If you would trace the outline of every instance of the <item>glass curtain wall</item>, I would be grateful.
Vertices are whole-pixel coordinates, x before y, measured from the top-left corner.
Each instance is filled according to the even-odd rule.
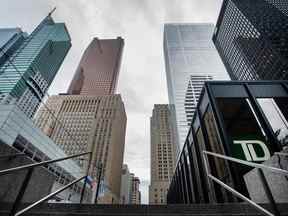
[[[266,82],[256,81],[254,82],[207,82],[202,93],[184,146],[179,158],[175,173],[170,186],[167,199],[169,203],[219,203],[240,201],[225,189],[208,178],[205,168],[203,157],[204,150],[220,154],[255,163],[262,163],[272,157],[274,153],[282,150],[288,143],[288,82]],[[209,173],[246,196],[249,196],[243,176],[253,168],[233,162],[229,162],[212,156],[207,156]]]

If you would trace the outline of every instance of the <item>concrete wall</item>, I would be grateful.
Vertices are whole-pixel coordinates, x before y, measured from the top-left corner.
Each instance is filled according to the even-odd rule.
[[[25,193],[22,202],[33,202],[38,200],[44,196],[49,194],[55,179],[55,176],[43,167],[39,167],[34,169],[32,176]],[[22,170],[24,171],[19,171],[8,175],[0,176],[0,202],[14,202],[27,172],[26,170]],[[0,170],[2,170],[27,164],[33,163],[32,160],[25,156],[17,156],[19,157],[0,159]],[[5,155],[17,153],[17,151],[11,147],[7,145],[0,142],[0,156]]]
[[[167,202],[167,192],[169,188],[170,184],[168,181],[155,181],[149,185],[149,204],[165,205]]]
[[[288,176],[286,176],[269,171],[263,170],[265,177],[266,178],[273,196],[277,203],[288,203]],[[268,201],[258,173],[256,169],[253,170],[246,174],[244,177],[249,194],[252,200],[258,203],[267,203]],[[288,156],[274,155],[270,159],[263,163],[265,165],[274,167],[286,170],[288,170]],[[288,154],[288,148],[282,152]]]

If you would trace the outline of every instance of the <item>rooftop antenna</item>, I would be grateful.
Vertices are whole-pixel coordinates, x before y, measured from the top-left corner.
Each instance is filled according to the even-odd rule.
[[[48,16],[50,16],[55,12],[56,8],[55,6],[49,13]]]
[[[56,9],[56,7],[54,7],[48,14],[41,22],[34,30],[31,34],[33,34],[33,32],[38,32],[38,31],[43,25],[47,24],[47,20],[48,22],[50,21],[54,22],[51,16],[52,14]]]

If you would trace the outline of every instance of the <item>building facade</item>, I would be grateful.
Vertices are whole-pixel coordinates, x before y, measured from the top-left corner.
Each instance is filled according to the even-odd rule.
[[[94,38],[84,52],[78,67],[71,83],[68,90],[68,94],[95,95],[102,95],[115,94],[117,85],[122,55],[124,45],[124,41],[120,36],[116,39],[102,39]]]
[[[215,45],[232,80],[288,80],[288,43],[287,38],[288,30],[287,26],[288,18],[288,2],[283,0],[278,1],[268,0],[224,0],[214,33],[213,38]]]
[[[132,174],[131,177],[132,177],[131,198],[131,204],[138,205],[142,204],[141,203],[141,193],[139,189],[140,184],[140,180],[139,178],[134,176],[134,174]]]
[[[119,203],[124,204],[131,204],[131,200],[132,182],[132,173],[130,173],[129,169],[127,164],[123,164],[122,168],[121,185],[121,193],[120,191],[121,202]]]
[[[122,169],[121,186],[121,204],[132,204],[136,205],[137,204],[141,204],[141,193],[139,189],[140,183],[140,179],[137,177],[136,177],[134,173],[130,173],[128,167],[128,165],[124,164],[123,165]]]
[[[167,198],[169,203],[214,203],[237,202],[240,200],[222,186],[224,183],[227,187],[231,187],[243,195],[258,203],[260,194],[266,198],[265,191],[258,172],[257,168],[235,162],[233,163],[227,159],[219,158],[223,155],[246,162],[271,164],[275,163],[271,166],[284,169],[283,164],[287,164],[279,152],[286,148],[287,153],[288,121],[288,83],[285,81],[262,81],[238,82],[210,81],[205,84],[184,146],[178,160],[174,175],[171,182]],[[285,176],[276,173],[272,173],[265,169],[264,174],[275,199],[283,200],[283,192],[288,190],[281,189],[288,185]],[[282,180],[278,180],[278,176],[282,176]],[[276,164],[277,159],[282,165]],[[279,192],[282,193],[280,199]],[[286,194],[286,203],[288,198]]]
[[[195,109],[200,92],[201,87],[206,80],[217,79],[223,80],[228,78],[225,68],[215,48],[211,39],[212,38],[214,26],[208,23],[193,23],[189,24],[165,24],[164,29],[164,52],[168,91],[169,103],[174,106],[175,113],[174,118],[175,125],[174,126],[177,137],[178,144],[181,148],[185,141]]]
[[[0,29],[0,66],[5,63],[10,56],[19,48],[24,41],[26,34],[22,32],[23,31],[19,28],[2,28],[4,29]]]
[[[30,35],[26,37],[19,47],[0,67],[0,103],[5,104],[16,103],[24,113],[30,117],[32,117],[36,111],[42,99],[47,91],[64,59],[71,46],[71,39],[64,23],[54,23],[50,13],[36,28]]]
[[[95,182],[99,174],[99,166],[102,166],[101,180],[106,188],[106,192],[99,201],[105,203],[120,203],[121,174],[124,151],[126,124],[127,119],[123,102],[120,95],[93,96],[73,95],[58,95],[52,96],[47,100],[46,107],[41,107],[36,117],[36,123],[39,128],[43,130],[45,134],[53,140],[66,154],[70,155],[88,151],[92,151],[92,157],[90,167],[90,175]],[[84,160],[78,160],[79,165],[85,168],[87,165]]]
[[[4,159],[1,160],[1,170],[24,165],[24,164],[35,163],[67,157],[68,155],[38,128],[35,125],[32,120],[25,115],[19,108],[17,105],[6,105],[0,104],[0,155],[13,155],[17,153],[24,153],[25,156],[12,158],[8,160]],[[35,168],[32,175],[31,180],[26,191],[25,190],[24,202],[30,203],[40,199],[59,188],[83,176],[84,170],[74,160],[66,160],[60,163],[53,163],[46,166]],[[14,202],[21,186],[25,177],[25,172],[21,173],[16,172],[10,175],[2,176],[1,183],[0,197],[1,202]],[[83,181],[77,183],[67,190],[53,197],[58,201],[79,203],[82,189],[83,187]],[[84,199],[87,202],[91,200],[92,194],[92,190],[87,187]],[[13,186],[10,185],[12,181]]]
[[[176,138],[174,135],[172,125],[172,120],[173,120],[171,111],[168,104],[155,104],[154,107],[152,116],[150,119],[150,125],[151,147],[150,145],[151,157],[150,167],[151,173],[151,182],[149,188],[149,204],[166,204],[166,200],[167,192],[172,177],[174,172],[176,161],[176,150],[177,152]]]

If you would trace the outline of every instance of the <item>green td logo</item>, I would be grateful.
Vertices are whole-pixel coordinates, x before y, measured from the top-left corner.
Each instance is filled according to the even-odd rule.
[[[270,152],[265,143],[259,140],[237,140],[233,141],[233,144],[236,145],[242,149],[245,157],[247,161],[253,161],[258,162],[267,160],[271,157]]]

